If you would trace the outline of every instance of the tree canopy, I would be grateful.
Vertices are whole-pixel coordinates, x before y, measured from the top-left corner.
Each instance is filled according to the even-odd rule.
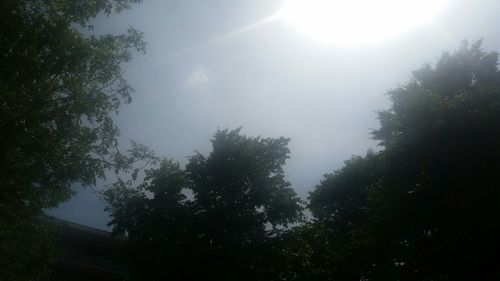
[[[138,0],[101,0],[95,1],[77,0],[73,1],[57,0],[5,0],[0,3],[0,128],[2,135],[0,142],[0,256],[18,256],[7,251],[15,241],[7,240],[17,228],[27,236],[27,225],[19,226],[18,222],[26,220],[30,221],[45,208],[53,207],[72,196],[70,186],[74,183],[80,183],[85,186],[91,185],[104,176],[107,169],[127,166],[132,160],[119,153],[117,140],[118,130],[112,120],[122,104],[131,102],[132,88],[124,78],[121,66],[131,58],[131,50],[144,51],[145,47],[141,33],[131,28],[123,35],[94,35],[91,30],[92,20],[99,14],[109,14],[126,8]],[[23,280],[22,273],[10,277],[5,269],[0,279]],[[16,263],[15,259],[2,259],[2,268],[9,268],[5,263]],[[40,227],[32,224],[32,232]],[[25,277],[35,281],[35,276]]]
[[[497,68],[498,56],[495,52],[484,52],[479,41],[472,44],[465,43],[456,51],[443,54],[434,67],[428,64],[414,72],[410,81],[388,92],[393,106],[378,113],[381,127],[373,132],[373,137],[380,142],[382,149],[368,152],[365,156],[354,156],[335,172],[325,175],[320,184],[310,193],[308,206],[313,216],[311,221],[296,220],[300,217],[300,203],[284,177],[282,166],[288,156],[287,139],[265,139],[242,136],[238,131],[218,131],[212,141],[213,150],[208,156],[195,152],[184,169],[173,160],[164,160],[159,167],[147,171],[145,182],[134,188],[120,181],[106,193],[115,232],[129,235],[129,257],[137,279],[159,280],[169,277],[179,280],[409,280],[495,280],[500,278],[497,253],[500,247],[497,237],[500,233],[500,192],[497,187],[500,130],[497,124],[500,119],[500,73]]]
[[[0,88],[2,94],[0,98],[0,125],[4,136],[1,140],[1,184],[3,191],[0,196],[2,212],[6,214],[18,210],[30,209],[36,212],[43,208],[52,207],[70,196],[69,186],[76,181],[88,186],[104,176],[104,171],[109,168],[116,150],[118,130],[112,121],[112,113],[117,111],[122,103],[130,103],[132,90],[122,75],[121,63],[130,60],[130,49],[144,51],[145,44],[140,33],[131,28],[126,35],[85,35],[81,30],[89,25],[92,18],[102,11],[108,14],[113,10],[124,8],[129,1],[8,1],[2,1],[0,32],[1,63]]]
[[[500,273],[495,265],[499,262],[494,253],[499,249],[498,238],[500,227],[500,192],[497,186],[500,129],[497,125],[500,120],[500,74],[497,68],[498,56],[495,52],[488,53],[482,50],[480,41],[470,45],[465,43],[455,52],[443,54],[435,67],[427,65],[414,72],[412,81],[388,92],[393,107],[378,114],[382,126],[372,134],[384,147],[383,151],[348,161],[344,168],[329,176],[311,193],[310,207],[318,223],[323,223],[335,233],[327,238],[343,244],[339,248],[348,247],[349,251],[338,255],[344,256],[340,261],[338,268],[347,261],[356,271],[350,269],[338,275],[347,277],[338,280],[365,278],[369,280],[389,279],[410,280],[470,280],[498,278]]]
[[[43,209],[53,207],[71,197],[71,184],[90,186],[104,178],[107,170],[132,172],[132,180],[117,180],[104,192],[114,234],[127,237],[125,253],[134,280],[461,280],[499,280],[500,190],[497,185],[500,168],[500,77],[497,52],[484,52],[480,41],[464,44],[456,51],[444,53],[434,66],[427,64],[414,72],[411,80],[389,91],[391,107],[378,113],[380,128],[373,131],[373,138],[380,142],[380,149],[347,160],[342,168],[326,175],[309,195],[310,220],[304,219],[302,203],[285,177],[283,168],[290,153],[287,138],[247,137],[238,130],[218,130],[212,140],[212,151],[207,154],[195,152],[184,166],[171,159],[164,159],[138,177],[138,170],[132,167],[134,160],[157,159],[146,147],[133,143],[128,156],[120,151],[118,141],[119,131],[113,121],[121,106],[131,102],[132,89],[125,79],[121,65],[131,59],[131,51],[146,51],[141,33],[131,27],[123,34],[96,35],[91,31],[94,17],[122,11],[140,0],[5,0],[0,3],[0,123],[0,253],[0,280],[44,280],[50,276],[49,265],[57,252],[50,241],[51,230],[36,219]]]
[[[300,201],[288,182],[284,181],[283,166],[288,157],[287,138],[252,138],[241,135],[238,129],[217,131],[212,141],[213,151],[208,155],[197,153],[190,157],[185,170],[175,161],[164,159],[158,167],[147,170],[145,182],[135,187],[119,182],[106,192],[115,233],[128,235],[131,247],[132,267],[137,270],[135,278],[142,280],[162,280],[167,277],[182,280],[232,280],[236,279],[254,280],[260,272],[257,267],[258,257],[266,240],[272,235],[273,230],[297,222],[301,216],[301,208]]]

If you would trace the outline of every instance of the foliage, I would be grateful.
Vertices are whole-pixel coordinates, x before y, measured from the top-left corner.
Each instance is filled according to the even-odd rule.
[[[101,13],[107,14],[124,9],[137,0],[101,0],[95,1],[77,0],[73,1],[57,0],[5,0],[0,2],[0,128],[2,135],[0,142],[0,249],[10,248],[17,242],[9,240],[9,234],[16,229],[24,229],[24,220],[30,220],[45,208],[53,207],[71,196],[70,184],[78,182],[87,187],[103,177],[108,168],[127,168],[135,157],[126,157],[119,152],[117,142],[118,130],[111,119],[122,104],[131,102],[132,89],[122,75],[121,64],[131,59],[130,50],[144,51],[145,47],[141,33],[132,28],[122,35],[91,35],[91,20]],[[19,252],[15,257],[32,258]],[[5,265],[0,265],[6,271]]]
[[[377,246],[378,238],[380,238],[379,217],[383,212],[384,197],[379,196],[384,185],[385,161],[385,154],[370,152],[364,157],[356,156],[345,162],[344,167],[331,174],[327,174],[314,191],[310,193],[310,210],[316,220],[310,228],[315,234],[312,255],[315,260],[319,270],[325,270],[324,264],[329,267],[326,271],[337,280],[355,280],[365,276],[367,271],[366,264],[374,253],[379,250]]]
[[[233,279],[258,280],[495,280],[500,278],[497,253],[500,247],[497,237],[500,233],[500,192],[496,186],[499,168],[500,114],[500,74],[497,68],[498,54],[484,52],[479,41],[472,44],[465,43],[456,52],[443,54],[436,66],[425,65],[414,73],[411,81],[388,92],[393,107],[379,113],[381,127],[372,133],[384,148],[378,152],[369,152],[363,157],[357,156],[345,162],[344,167],[326,176],[310,195],[309,208],[314,218],[312,222],[285,228],[280,227],[297,221],[300,211],[299,202],[283,175],[282,167],[288,155],[287,139],[264,139],[241,136],[238,131],[218,131],[213,140],[213,152],[207,156],[197,153],[191,157],[185,170],[170,160],[164,160],[159,168],[147,171],[146,182],[133,189],[122,181],[107,192],[116,232],[129,234],[131,255],[134,259],[137,277],[155,280],[174,276],[180,280],[228,280]]]
[[[130,187],[131,182],[117,181],[105,193],[113,219],[110,224],[114,226],[113,233],[128,236],[131,262],[131,274],[142,280],[154,279],[154,276],[181,276],[190,272],[182,272],[180,263],[185,261],[193,253],[187,250],[193,235],[191,212],[190,205],[182,191],[190,186],[186,171],[182,170],[179,164],[172,160],[164,159],[157,168],[148,169],[143,183],[135,188]]]
[[[480,41],[470,45],[465,43],[455,53],[444,53],[434,69],[429,64],[414,73],[414,80],[389,92],[392,103],[391,109],[379,113],[381,128],[374,132],[375,139],[380,140],[385,149],[376,156],[369,154],[365,157],[350,161],[344,168],[326,178],[311,195],[311,208],[319,224],[323,224],[333,232],[329,239],[341,244],[340,249],[347,247],[348,251],[338,253],[341,265],[336,265],[335,270],[343,269],[342,264],[354,265],[358,271],[344,270],[337,275],[338,280],[391,280],[492,280],[500,277],[497,266],[498,260],[495,254],[499,249],[498,238],[500,231],[500,193],[496,185],[499,168],[499,151],[500,130],[497,124],[500,120],[500,74],[497,68],[498,54],[483,52]],[[366,165],[374,160],[373,165]],[[346,276],[350,272],[356,274]]]
[[[137,187],[131,187],[122,182],[117,183],[106,192],[115,233],[128,235],[132,261],[131,266],[137,279],[144,280],[162,280],[167,277],[182,280],[253,280],[260,269],[256,267],[257,258],[264,242],[269,238],[273,230],[295,222],[300,218],[301,210],[300,202],[289,183],[285,181],[282,167],[288,157],[287,138],[252,138],[241,135],[238,130],[231,131],[223,130],[216,133],[212,141],[213,151],[207,156],[197,152],[190,158],[186,168],[182,169],[178,163],[171,160],[163,160],[159,167],[147,171],[145,181]]]
[[[51,267],[60,253],[55,244],[54,233],[55,229],[50,225],[38,218],[28,218],[10,227],[0,229],[0,259],[1,270],[0,271],[0,280],[18,281],[31,280],[33,281],[46,280],[53,274]]]

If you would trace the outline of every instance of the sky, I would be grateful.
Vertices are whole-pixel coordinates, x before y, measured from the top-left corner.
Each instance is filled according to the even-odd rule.
[[[389,108],[390,104],[386,92],[411,79],[411,72],[426,63],[435,63],[443,52],[456,49],[465,38],[471,41],[483,38],[485,51],[500,51],[500,17],[500,0],[449,0],[433,18],[431,23],[423,23],[383,39],[351,45],[326,43],[313,37],[285,19],[273,17],[286,6],[286,1],[254,0],[148,0],[116,16],[96,18],[94,32],[120,34],[130,25],[142,32],[148,45],[147,54],[135,54],[131,62],[123,66],[126,78],[135,90],[133,102],[123,108],[115,120],[121,131],[121,140],[124,145],[133,139],[153,149],[157,155],[176,159],[184,165],[195,150],[208,154],[211,147],[210,140],[217,129],[242,127],[242,133],[251,136],[274,137],[284,136],[292,139],[289,145],[291,153],[285,168],[286,177],[292,184],[298,195],[304,198],[320,181],[323,175],[342,167],[344,161],[355,155],[364,155],[368,149],[380,149],[369,133],[378,127],[377,111]],[[75,186],[75,198],[46,213],[68,220],[102,229],[108,229],[109,215],[103,211],[105,204],[98,193]],[[370,29],[371,23],[362,22],[359,29]],[[94,188],[101,191],[106,183],[100,183]],[[350,12],[364,11],[362,5]],[[335,22],[337,27],[342,27],[344,22]]]

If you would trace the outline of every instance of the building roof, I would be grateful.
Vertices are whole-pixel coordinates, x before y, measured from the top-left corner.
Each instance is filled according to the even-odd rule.
[[[128,275],[128,271],[123,260],[119,259],[119,252],[122,248],[125,238],[112,236],[110,232],[90,227],[60,219],[44,215],[43,219],[56,226],[58,235],[57,240],[64,253],[58,261],[58,271],[66,275],[85,275],[94,277],[98,276],[96,280],[122,280]]]

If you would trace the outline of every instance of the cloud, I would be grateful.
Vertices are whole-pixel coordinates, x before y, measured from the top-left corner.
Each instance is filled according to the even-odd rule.
[[[210,74],[206,67],[203,65],[196,65],[192,70],[185,81],[182,85],[183,88],[186,88],[192,90],[200,90],[206,88],[213,80],[213,79]]]

